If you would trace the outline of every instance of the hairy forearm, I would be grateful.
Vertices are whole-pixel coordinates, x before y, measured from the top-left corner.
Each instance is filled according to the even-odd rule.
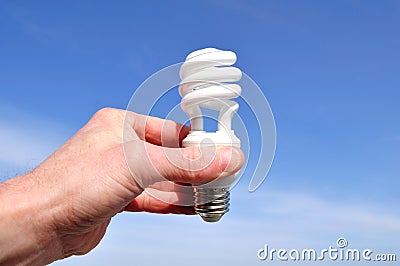
[[[17,264],[24,265],[43,265],[51,262],[59,258],[62,249],[51,224],[51,206],[41,199],[49,196],[45,191],[41,189],[32,173],[20,176],[1,184],[0,185],[0,264],[13,265]]]

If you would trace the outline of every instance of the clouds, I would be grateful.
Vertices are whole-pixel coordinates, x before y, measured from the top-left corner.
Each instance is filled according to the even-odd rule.
[[[60,146],[71,134],[71,129],[70,129],[58,122],[48,120],[42,117],[33,115],[14,107],[2,104],[0,108],[0,151],[0,181],[15,174],[22,173],[36,166],[43,160]]]
[[[259,200],[263,201],[267,204],[259,210],[271,220],[279,221],[276,228],[288,228],[284,231],[289,232],[294,220],[296,222],[296,226],[302,229],[302,234],[307,235],[312,233],[327,234],[331,233],[344,234],[349,234],[357,236],[361,236],[367,232],[373,232],[388,236],[393,233],[400,233],[400,215],[396,210],[392,210],[381,203],[376,203],[366,200],[362,203],[358,202],[344,201],[340,199],[329,199],[319,194],[317,189],[311,194],[304,194],[292,191],[282,192],[277,191],[259,196]]]
[[[360,4],[336,1],[291,5],[270,1],[249,3],[242,1],[187,3],[126,3],[119,5],[106,3],[88,4],[65,2],[39,4],[35,2],[13,3],[3,1],[0,10],[1,32],[0,95],[1,101],[18,101],[19,108],[0,107],[0,179],[21,173],[35,166],[73,134],[75,129],[59,121],[68,121],[80,125],[100,106],[107,105],[124,107],[135,88],[154,71],[181,60],[190,51],[200,47],[214,46],[237,51],[239,60],[237,65],[254,78],[269,98],[278,123],[278,153],[269,179],[254,193],[248,193],[244,177],[232,193],[230,213],[218,224],[204,224],[199,217],[166,216],[146,214],[120,214],[114,219],[104,240],[98,248],[86,256],[68,259],[58,264],[87,265],[156,265],[161,264],[190,265],[259,265],[255,252],[265,244],[275,248],[317,248],[335,244],[337,237],[344,236],[351,247],[372,248],[385,252],[398,247],[400,216],[398,191],[400,130],[398,120],[399,77],[398,72],[400,59],[398,30],[399,16],[394,3],[365,3],[360,10]],[[58,107],[59,122],[45,118]],[[160,105],[159,113],[170,112],[169,105]],[[35,109],[42,114],[31,115]],[[150,87],[147,96],[155,89]]]
[[[167,215],[141,214],[119,214],[112,222],[105,238],[97,249],[83,257],[75,257],[54,264],[59,265],[107,265],[114,263],[121,265],[162,265],[167,261],[169,265],[192,265],[254,265],[258,263],[256,252],[266,244],[273,248],[322,248],[335,247],[337,238],[345,237],[349,243],[349,248],[369,248],[377,252],[392,252],[397,240],[394,236],[400,234],[400,215],[379,204],[345,202],[327,199],[317,193],[305,194],[276,188],[271,192],[261,189],[254,193],[247,193],[244,187],[233,190],[232,209],[218,224],[204,224],[198,216],[190,217]],[[299,261],[296,265],[305,265]]]
[[[257,250],[267,244],[272,248],[325,248],[335,245],[336,238],[344,236],[348,241],[349,247],[370,248],[378,252],[393,252],[392,247],[396,246],[400,232],[400,213],[387,207],[384,201],[376,202],[366,200],[355,202],[348,198],[344,201],[340,198],[330,198],[319,191],[318,187],[311,187],[308,191],[296,189],[289,190],[281,183],[266,184],[254,193],[248,193],[245,182],[240,182],[232,192],[231,210],[219,224],[204,224],[198,216],[190,217],[168,215],[140,214],[119,214],[113,220],[105,237],[98,248],[89,254],[82,257],[74,257],[53,264],[56,265],[107,265],[111,264],[128,265],[155,265],[166,263],[185,266],[190,261],[191,265],[218,264],[239,265],[259,263],[256,256]],[[0,121],[0,168],[3,174],[7,171],[24,171],[35,166],[65,141],[74,131],[57,121],[51,121],[41,116],[33,115],[13,107],[2,105]]]

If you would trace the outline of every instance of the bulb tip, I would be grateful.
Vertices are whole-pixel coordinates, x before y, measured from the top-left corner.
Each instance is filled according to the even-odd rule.
[[[209,215],[204,214],[200,214],[200,215],[203,220],[204,221],[209,223],[213,223],[217,222],[222,218],[223,214],[211,214],[213,215],[207,214]]]

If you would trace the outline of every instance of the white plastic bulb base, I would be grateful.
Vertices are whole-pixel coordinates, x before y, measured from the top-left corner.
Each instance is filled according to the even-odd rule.
[[[205,222],[216,222],[220,220],[223,215],[229,211],[230,188],[237,178],[237,174],[222,178],[219,178],[209,183],[198,186],[194,186],[194,206],[196,213],[200,215]],[[200,147],[204,147],[211,146],[215,147],[220,146],[231,146],[240,147],[240,140],[235,135],[233,130],[227,131],[223,130],[219,130],[215,132],[195,131],[191,131],[183,141],[182,146],[187,147],[193,146]]]

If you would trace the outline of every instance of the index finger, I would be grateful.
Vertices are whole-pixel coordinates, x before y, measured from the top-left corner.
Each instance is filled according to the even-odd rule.
[[[181,147],[182,141],[190,131],[190,127],[175,122],[171,120],[167,120],[156,117],[143,115],[141,114],[136,114],[133,124],[133,128],[140,138],[146,141],[155,145],[167,147],[172,148],[176,148]]]

